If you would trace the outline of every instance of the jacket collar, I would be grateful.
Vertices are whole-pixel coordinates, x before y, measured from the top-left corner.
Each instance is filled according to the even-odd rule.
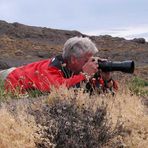
[[[63,57],[62,59],[62,55],[58,55],[52,58],[50,63],[49,66],[53,66],[57,68],[63,72],[65,78],[68,78],[72,76],[72,72],[67,68],[66,63],[65,64]]]

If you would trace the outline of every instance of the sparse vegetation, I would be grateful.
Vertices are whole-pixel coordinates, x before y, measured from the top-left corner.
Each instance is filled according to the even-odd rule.
[[[131,80],[130,84],[130,88],[135,94],[140,95],[148,96],[148,81],[143,79],[139,77],[135,77]]]
[[[135,95],[131,95],[130,91],[126,89],[119,90],[118,94],[113,97],[111,94],[94,95],[90,97],[88,93],[83,93],[83,89],[76,90],[77,92],[73,89],[68,89],[62,88],[59,90],[53,90],[49,95],[43,96],[39,96],[33,99],[29,96],[25,100],[24,98],[17,100],[13,99],[1,104],[0,113],[0,120],[1,122],[0,131],[2,131],[0,137],[0,146],[7,147],[20,147],[21,145],[25,146],[36,147],[99,147],[111,147],[115,148],[120,147],[146,147],[148,143],[147,144],[148,132],[148,119],[146,114],[144,111],[144,106],[142,105],[139,97]]]

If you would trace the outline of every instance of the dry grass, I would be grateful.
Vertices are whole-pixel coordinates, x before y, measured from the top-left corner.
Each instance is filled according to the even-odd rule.
[[[70,104],[74,103],[75,105],[70,108],[76,107],[75,115],[77,112],[79,116],[87,116],[87,115],[83,114],[84,110],[92,112],[90,117],[89,113],[87,118],[92,117],[92,118],[96,115],[98,107],[100,110],[100,108],[107,111],[103,119],[102,117],[103,123],[107,126],[102,128],[104,128],[104,133],[102,134],[106,134],[105,132],[112,135],[112,133],[116,131],[116,134],[108,139],[107,140],[106,142],[101,145],[101,147],[109,146],[109,147],[113,146],[114,147],[120,146],[137,147],[144,147],[146,148],[148,143],[148,116],[146,112],[146,108],[141,102],[141,98],[135,95],[131,94],[131,93],[128,89],[124,88],[124,89],[121,88],[117,95],[113,97],[109,94],[105,95],[101,95],[97,96],[97,95],[91,97],[87,94],[83,94],[83,90],[79,90],[77,95],[76,96],[73,90],[62,89],[59,91],[54,91],[49,95],[48,100],[49,109],[50,110],[46,109],[50,115],[50,120],[51,122],[47,121],[52,124],[51,128],[57,127],[58,131],[59,130],[59,126],[62,134],[65,126],[63,124],[61,128],[58,124],[58,123],[53,120],[52,114],[50,111],[54,109],[54,115],[56,111],[56,116],[53,117],[59,122],[62,121],[59,117],[55,118],[59,115],[59,111],[61,116],[66,118],[68,115],[63,112],[62,107],[70,113],[74,112],[68,108],[68,104]],[[110,130],[109,131],[105,131],[106,127]],[[89,121],[91,120],[87,120],[88,123],[92,123]],[[91,139],[89,139],[90,144],[91,143]],[[64,129],[67,130],[67,127]],[[64,120],[65,122],[68,120]],[[91,124],[89,125],[91,128]],[[57,104],[59,105],[54,105]],[[47,120],[46,118],[45,121]],[[73,133],[74,135],[74,130]],[[67,144],[66,142],[65,145]]]
[[[111,106],[110,104],[110,109],[108,109],[112,117],[114,123],[115,122],[116,122],[118,114],[120,113],[122,120],[124,124],[125,132],[123,136],[123,140],[128,146],[133,147],[139,148],[141,147],[146,148],[148,144],[148,115],[146,111],[147,106],[142,105],[140,97],[133,95],[131,96],[130,92],[128,90],[124,90],[123,92],[116,95],[114,103],[113,102]]]
[[[146,112],[146,107],[142,105],[140,97],[135,95],[131,95],[130,91],[124,87],[113,97],[109,94],[106,94],[90,96],[86,93],[83,93],[83,89],[77,90],[72,89],[68,90],[62,87],[60,90],[53,90],[50,95],[41,97],[37,99],[32,99],[30,98],[22,100],[16,100],[15,105],[10,105],[13,103],[4,103],[7,105],[0,108],[0,147],[69,147],[90,147],[132,147],[139,148],[141,147],[146,148],[148,144],[148,116]],[[27,102],[24,100],[28,100]]]
[[[35,140],[34,133],[36,132],[37,128],[36,124],[31,116],[32,115],[27,115],[26,113],[19,109],[19,113],[18,111],[17,116],[15,114],[15,116],[8,111],[4,105],[0,110],[0,123],[1,121],[0,128],[0,147],[5,148],[19,148],[24,147],[28,148],[35,147]]]
[[[51,55],[52,56],[60,52],[61,52],[62,45],[49,45],[49,43],[44,43],[40,41],[37,42],[25,39],[22,39],[10,37],[6,35],[2,35],[4,36],[0,36],[1,53],[4,57],[9,58],[11,56],[16,56],[14,52],[21,51],[23,55],[31,54],[31,55],[36,52],[40,51],[45,52],[43,51],[48,51]],[[29,50],[32,49],[32,51]],[[36,55],[35,53],[34,56]]]

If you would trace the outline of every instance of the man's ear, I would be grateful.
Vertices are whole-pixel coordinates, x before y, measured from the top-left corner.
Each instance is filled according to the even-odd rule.
[[[77,60],[75,56],[72,56],[71,59],[71,64],[76,64],[77,62]]]

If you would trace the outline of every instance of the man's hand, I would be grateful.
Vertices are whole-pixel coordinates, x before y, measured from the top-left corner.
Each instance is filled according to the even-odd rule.
[[[99,70],[100,74],[104,80],[108,80],[107,81],[111,79],[111,75],[110,72],[103,72],[100,68]],[[94,57],[94,60],[98,62],[98,61],[101,62],[107,62],[109,60],[98,57]],[[98,67],[99,69],[99,64]]]
[[[99,68],[99,72],[103,80],[108,82],[107,85],[109,88],[113,86],[113,85],[112,81],[109,81],[113,78],[112,77],[110,72],[104,72],[100,69]],[[95,61],[99,62],[97,61],[102,62],[106,62],[109,60],[98,57],[94,57]]]
[[[109,81],[111,78],[111,73],[109,72],[101,72],[101,77],[102,75],[103,80],[105,80]]]
[[[88,63],[87,61],[83,67],[82,66],[82,71],[88,75],[89,76],[93,76],[98,70],[98,63],[92,58],[91,57],[88,61]]]

